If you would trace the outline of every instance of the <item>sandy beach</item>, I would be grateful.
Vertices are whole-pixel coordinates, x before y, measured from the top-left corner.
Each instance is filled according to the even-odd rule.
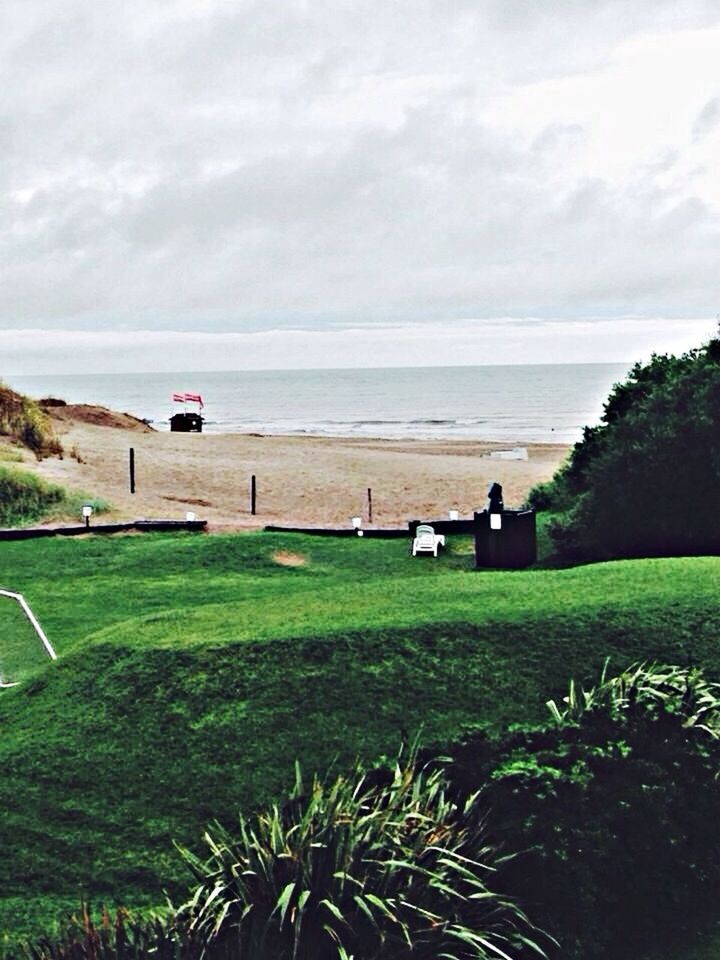
[[[531,486],[552,476],[569,451],[564,444],[525,444],[528,460],[506,460],[493,457],[491,452],[510,449],[515,443],[461,441],[381,440],[227,434],[222,435],[157,432],[132,419],[86,407],[65,407],[54,412],[57,430],[65,450],[64,459],[50,458],[38,463],[27,453],[24,464],[45,478],[111,502],[113,518],[182,518],[191,509],[214,530],[256,528],[269,524],[349,525],[351,516],[362,516],[367,523],[367,489],[372,488],[374,526],[405,524],[407,520],[439,518],[456,508],[465,517],[484,505],[488,482],[498,480],[503,486],[507,506],[521,506]],[[129,447],[135,450],[136,493],[129,493]],[[257,476],[257,514],[250,513],[250,477]]]

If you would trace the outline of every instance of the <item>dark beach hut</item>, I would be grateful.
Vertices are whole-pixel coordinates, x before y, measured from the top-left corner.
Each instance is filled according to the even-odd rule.
[[[170,430],[174,432],[202,432],[203,418],[199,413],[189,412],[177,412],[170,419]]]

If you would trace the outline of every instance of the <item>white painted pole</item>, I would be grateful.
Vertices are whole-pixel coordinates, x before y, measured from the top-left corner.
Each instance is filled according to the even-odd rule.
[[[57,655],[52,645],[48,639],[34,614],[24,598],[21,594],[16,593],[0,589],[0,595],[6,596],[17,601],[24,613],[42,642],[47,652],[51,659],[57,660]]]

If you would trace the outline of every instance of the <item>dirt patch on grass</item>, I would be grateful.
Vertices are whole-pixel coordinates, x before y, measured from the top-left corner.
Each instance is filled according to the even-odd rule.
[[[288,567],[298,567],[305,566],[308,562],[305,556],[300,554],[288,551],[278,551],[272,554],[273,561],[280,565]]]

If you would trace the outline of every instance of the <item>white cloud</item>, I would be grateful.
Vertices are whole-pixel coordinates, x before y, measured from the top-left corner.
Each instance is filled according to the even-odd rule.
[[[604,316],[687,317],[716,313],[716,255],[720,231],[720,181],[717,176],[720,14],[715,4],[692,0],[559,2],[515,5],[496,0],[378,5],[367,0],[264,3],[253,0],[165,0],[158,2],[7,0],[0,31],[0,329],[208,331],[326,330],[374,325],[379,343],[388,324],[423,324],[443,341],[464,316],[556,318],[558,336],[567,322]],[[7,363],[10,339],[0,332],[0,367]],[[70,362],[59,347],[55,365]]]
[[[324,368],[364,368],[376,366],[448,366],[545,363],[631,362],[649,357],[652,352],[684,352],[711,337],[714,324],[706,319],[595,318],[583,321],[495,318],[482,320],[461,320],[450,324],[426,323],[316,330],[298,329],[258,331],[253,333],[221,333],[145,330],[136,331],[14,330],[2,334],[3,345],[1,375],[8,377],[30,374],[105,372],[109,373]]]

